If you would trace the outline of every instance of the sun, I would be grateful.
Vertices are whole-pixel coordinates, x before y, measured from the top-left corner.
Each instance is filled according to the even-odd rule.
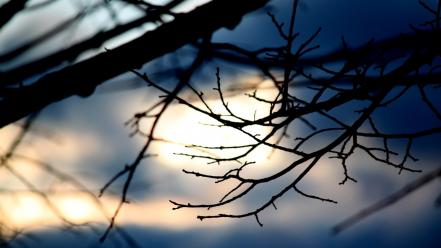
[[[24,228],[44,224],[56,224],[60,222],[60,217],[72,222],[77,223],[96,221],[99,215],[95,206],[90,199],[77,194],[58,196],[50,196],[47,198],[43,198],[37,194],[27,193],[14,196],[15,197],[2,197],[0,200],[11,207],[7,214],[7,222],[15,226]]]
[[[158,131],[158,136],[169,142],[163,142],[158,147],[158,153],[162,162],[168,165],[177,166],[186,165],[197,162],[189,156],[185,156],[184,154],[190,155],[195,154],[219,157],[231,157],[242,153],[247,149],[200,149],[200,147],[222,147],[252,144],[257,142],[253,138],[239,130],[229,127],[219,127],[220,123],[208,116],[182,105],[177,104],[172,106],[168,109],[167,116],[164,117],[167,121],[162,122]],[[227,98],[228,106],[234,114],[250,120],[262,117],[269,113],[268,104],[253,99],[247,95],[243,94]],[[247,155],[243,160],[258,162],[267,160],[272,151],[271,147],[259,146],[256,150]],[[247,132],[258,137],[262,137],[271,131],[268,127],[254,125],[246,127]],[[207,103],[214,112],[224,114],[227,112],[219,99],[207,100]],[[260,90],[262,96],[267,97],[276,94],[271,90]],[[201,107],[201,103],[194,104]]]
[[[24,194],[13,199],[7,198],[2,199],[2,202],[14,207],[9,211],[7,216],[10,222],[19,227],[22,227],[37,224],[43,221],[46,214],[47,214],[45,206],[42,200],[35,195],[31,194]]]
[[[65,218],[71,221],[76,222],[88,221],[94,218],[94,207],[89,200],[85,199],[86,198],[71,196],[73,197],[60,198],[58,205],[61,211]]]

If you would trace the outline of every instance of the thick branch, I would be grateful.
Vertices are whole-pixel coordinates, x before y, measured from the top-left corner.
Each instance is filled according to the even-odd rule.
[[[54,102],[59,101],[73,95],[87,96],[93,93],[95,87],[105,81],[134,68],[140,67],[147,62],[171,52],[187,44],[195,41],[199,38],[204,37],[223,27],[232,28],[236,26],[244,15],[263,6],[269,0],[244,0],[240,1],[226,0],[215,0],[196,9],[190,13],[177,16],[174,21],[163,25],[153,31],[147,33],[139,38],[108,52],[103,53],[92,58],[45,76],[32,85],[23,87],[16,93],[2,100],[0,104],[0,127],[7,125]]]
[[[25,3],[26,5],[27,0],[13,0],[15,1],[10,1],[1,6],[0,7],[0,29],[11,20],[14,16],[25,8]]]
[[[423,186],[437,178],[441,177],[441,168],[437,168],[437,169],[430,172],[415,180],[398,191],[389,196],[382,200],[363,210],[359,212],[342,222],[337,225],[333,228],[333,233],[337,234],[362,220],[371,215],[401,200],[416,190],[422,188]]]
[[[57,51],[19,66],[6,71],[0,71],[0,84],[6,86],[15,85],[19,82],[41,73],[43,73],[61,64],[74,61],[79,55],[88,50],[98,48],[104,44],[107,41],[115,37],[140,26],[146,23],[158,21],[161,14],[165,13],[164,11],[168,10],[180,4],[183,0],[173,0],[165,5],[159,10],[150,12],[144,16],[127,23],[119,25],[109,30],[98,32],[93,36],[67,48]],[[12,55],[16,56],[17,50],[0,56],[0,62],[2,59],[7,59]],[[63,28],[64,24],[60,24],[60,28]],[[81,12],[79,16],[85,16]],[[35,41],[32,42],[35,46]]]

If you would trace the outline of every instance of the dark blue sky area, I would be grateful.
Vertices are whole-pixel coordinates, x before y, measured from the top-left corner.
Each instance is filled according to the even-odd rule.
[[[379,0],[357,0],[359,1],[345,0],[326,1],[324,0],[313,0],[309,1],[301,1],[300,7],[296,21],[296,31],[300,32],[300,40],[304,40],[321,27],[323,32],[318,36],[316,44],[320,44],[324,50],[341,47],[340,38],[344,36],[349,45],[357,46],[365,43],[374,38],[378,40],[390,37],[392,35],[400,33],[405,33],[410,31],[409,25],[417,25],[431,19],[431,15],[414,0],[389,0],[385,1]],[[217,37],[221,40],[230,38],[243,43],[243,45],[260,47],[267,45],[281,44],[282,40],[278,37],[277,32],[269,17],[265,14],[267,10],[276,15],[279,21],[285,23],[286,28],[289,23],[289,18],[292,9],[291,0],[274,0],[266,11],[262,10],[256,14],[246,17],[238,28],[233,31],[225,31],[219,32]]]
[[[369,218],[338,236],[333,236],[329,233],[333,225],[366,206],[397,190],[411,179],[415,179],[417,175],[397,175],[397,171],[358,157],[351,167],[360,183],[356,184],[350,183],[340,187],[338,183],[342,176],[340,168],[333,186],[323,188],[323,193],[336,191],[335,196],[341,203],[336,206],[288,195],[281,203],[278,211],[268,208],[262,216],[264,227],[258,227],[253,218],[234,220],[229,224],[216,227],[194,226],[181,230],[161,228],[150,226],[127,226],[126,230],[144,247],[190,247],[194,248],[213,247],[217,248],[236,247],[398,247],[441,247],[441,210],[432,206],[441,188],[438,180],[399,203]],[[409,24],[417,25],[431,17],[415,0],[302,0],[295,28],[301,33],[297,45],[311,35],[320,26],[323,30],[315,43],[322,45],[318,53],[341,47],[340,39],[343,35],[350,46],[358,46],[373,38],[377,40],[410,31]],[[79,132],[83,129],[103,138],[103,144],[108,144],[97,157],[79,157],[78,161],[95,163],[98,169],[90,171],[100,183],[111,177],[125,163],[137,153],[137,145],[127,138],[127,131],[121,124],[137,110],[133,109],[125,110],[125,119],[118,119],[110,112],[114,106],[111,94],[101,94],[98,88],[98,93],[86,99],[74,97],[48,108],[42,115],[42,119],[53,126],[66,124]],[[234,30],[221,30],[214,35],[215,41],[232,41],[246,48],[256,48],[283,44],[264,9],[243,18],[241,24]],[[422,104],[415,104],[415,92],[411,92],[403,98],[399,109],[379,111],[376,116],[384,129],[392,128],[397,124],[414,129],[430,125],[436,121],[429,111],[420,111]],[[30,247],[124,247],[125,245],[107,241],[102,245],[97,244],[99,236],[86,232],[80,235],[57,231],[37,232],[37,240],[28,239],[25,235],[16,242],[18,246],[22,241]],[[439,164],[439,134],[436,138],[423,140],[415,152],[425,157],[418,166],[427,170]],[[292,0],[274,0],[268,9],[282,21],[288,23]],[[307,187],[313,188],[317,185],[327,185],[328,179],[306,182]],[[154,180],[154,167],[145,166],[140,170]],[[171,187],[178,193],[181,189],[171,179]],[[140,200],[149,200],[149,191],[139,196]],[[192,187],[192,193],[201,190],[196,183]],[[106,135],[119,128],[121,133]],[[156,214],[139,212],[140,215]],[[435,92],[431,97],[438,100]],[[134,180],[146,179],[141,176]],[[169,179],[164,176],[162,183]],[[434,0],[427,1],[433,5]],[[251,208],[256,206],[244,204]],[[322,193],[319,187],[316,192]]]

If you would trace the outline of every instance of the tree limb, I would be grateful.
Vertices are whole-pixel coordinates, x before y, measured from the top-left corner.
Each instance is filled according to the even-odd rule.
[[[177,16],[174,21],[163,25],[154,30],[146,33],[142,36],[111,51],[100,54],[90,59],[78,63],[47,75],[43,77],[33,84],[28,86],[23,86],[15,93],[3,98],[0,104],[0,127],[7,125],[31,113],[39,110],[54,102],[59,101],[73,95],[88,96],[93,93],[96,87],[103,82],[134,68],[138,68],[147,62],[174,51],[179,48],[200,38],[208,35],[223,27],[233,28],[240,22],[243,15],[264,6],[269,0],[243,0],[239,1],[229,0],[216,0],[199,7],[188,13]]]

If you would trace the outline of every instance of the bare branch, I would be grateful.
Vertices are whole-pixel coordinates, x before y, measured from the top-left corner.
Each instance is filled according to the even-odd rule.
[[[441,168],[438,168],[418,178],[409,184],[408,184],[401,189],[380,201],[361,211],[357,213],[335,226],[332,230],[335,235],[343,231],[362,220],[371,215],[401,200],[409,195],[426,184],[432,181],[437,178],[441,177]]]

